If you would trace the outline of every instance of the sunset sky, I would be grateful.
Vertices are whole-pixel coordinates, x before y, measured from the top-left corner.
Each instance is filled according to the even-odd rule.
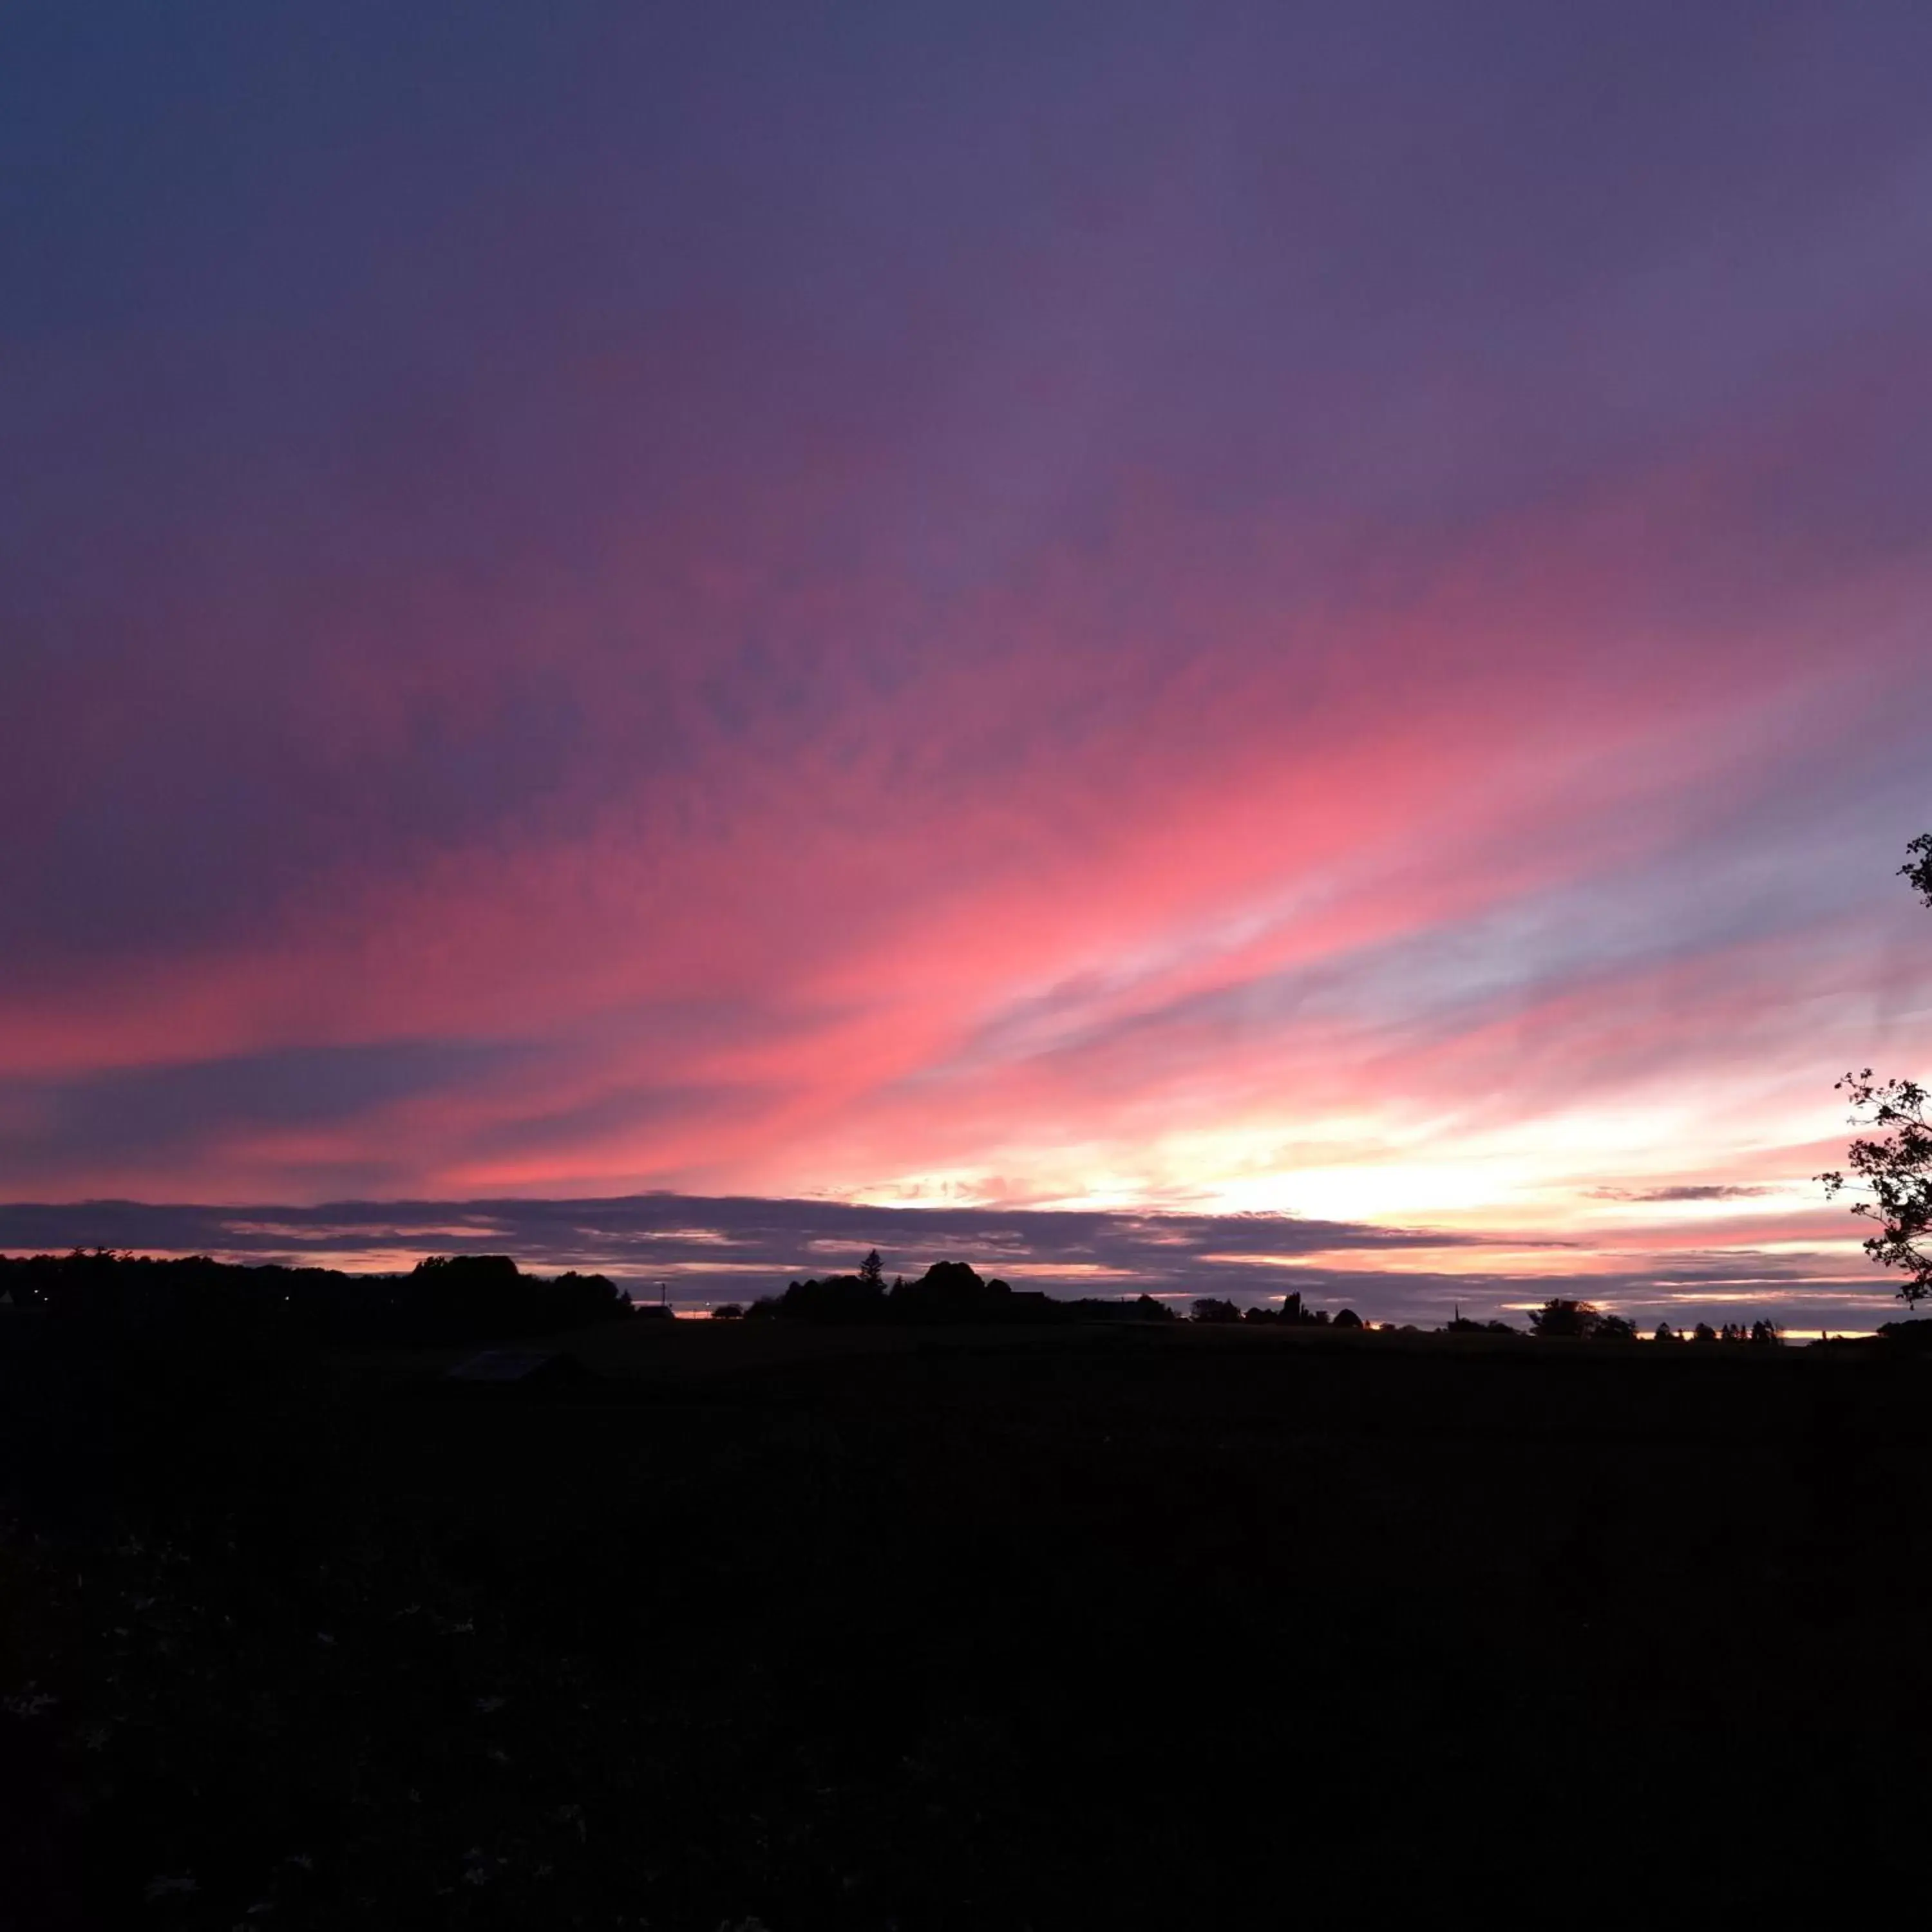
[[[1842,1155],[1846,1068],[1932,1072],[1932,920],[1895,873],[1932,798],[1932,8],[1903,4],[28,4],[0,22],[0,1248],[94,1241],[386,1265],[435,1247],[487,1246],[736,1294],[885,1247],[890,1269],[960,1253],[1033,1286],[1318,1292],[1379,1316],[1592,1292],[1612,1305],[1870,1328],[1890,1290],[1810,1177]]]

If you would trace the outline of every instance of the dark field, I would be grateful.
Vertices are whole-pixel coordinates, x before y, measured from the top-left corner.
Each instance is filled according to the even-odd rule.
[[[1880,1351],[1624,1347],[1178,1328],[984,1331],[800,1330],[776,1324],[624,1324],[563,1339],[590,1372],[541,1391],[437,1387],[431,1354],[232,1358],[188,1349],[118,1360],[54,1346],[19,1317],[1,1322],[10,1518],[6,1562],[11,1923],[79,1922],[78,1862],[96,1920],[170,1928],[370,1926],[1184,1927],[1466,1914],[1568,1924],[1640,1892],[1724,1916],[1822,1879],[1852,1922],[1900,1874],[1917,1888],[1932,1678],[1918,1639],[1932,1555],[1925,1480],[1932,1364]]]

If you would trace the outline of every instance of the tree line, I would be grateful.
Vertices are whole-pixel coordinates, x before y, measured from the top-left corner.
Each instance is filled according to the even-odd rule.
[[[922,1325],[942,1323],[1038,1324],[1127,1321],[1171,1324],[1182,1318],[1169,1300],[1144,1292],[1128,1297],[1055,1298],[1041,1292],[1016,1290],[1004,1278],[983,1276],[968,1263],[951,1258],[935,1262],[915,1280],[897,1276],[887,1284],[881,1256],[874,1249],[851,1274],[790,1281],[782,1293],[746,1304],[727,1304],[712,1310],[712,1319],[788,1321],[835,1325],[864,1324]],[[1299,1292],[1288,1294],[1280,1308],[1250,1307],[1209,1296],[1193,1298],[1190,1318],[1200,1323],[1276,1324],[1360,1329],[1366,1326],[1359,1316],[1346,1308],[1336,1313],[1306,1308]]]
[[[914,1280],[900,1276],[887,1283],[880,1256],[874,1249],[848,1274],[790,1281],[782,1293],[746,1304],[728,1304],[712,1310],[713,1319],[776,1320],[832,1325],[1048,1323],[1096,1319],[1168,1322],[1178,1318],[1168,1304],[1144,1292],[1132,1300],[1111,1298],[1056,1299],[1042,1292],[1016,1290],[1004,1278],[983,1276],[968,1263],[955,1260],[938,1261]]]
[[[1300,1292],[1288,1292],[1277,1306],[1244,1305],[1227,1298],[1192,1297],[1184,1318],[1172,1301],[1144,1292],[1133,1297],[1058,1298],[1037,1292],[1016,1291],[1004,1279],[984,1277],[968,1262],[950,1259],[936,1262],[914,1280],[898,1276],[888,1285],[881,1256],[874,1249],[851,1274],[790,1281],[782,1293],[746,1304],[728,1303],[712,1310],[713,1320],[800,1322],[819,1325],[1054,1323],[1135,1322],[1326,1329],[1340,1332],[1485,1334],[1602,1342],[1636,1341],[1640,1331],[1634,1321],[1578,1299],[1552,1298],[1528,1313],[1526,1330],[1505,1322],[1455,1316],[1438,1332],[1392,1322],[1372,1323],[1346,1306],[1334,1312],[1307,1305]],[[1661,1342],[1780,1343],[1782,1332],[1767,1319],[1714,1328],[1701,1321],[1686,1331],[1660,1322],[1652,1339]]]
[[[160,1258],[98,1248],[0,1259],[0,1300],[78,1332],[112,1336],[197,1340],[286,1336],[326,1343],[421,1345],[546,1335],[638,1315],[626,1292],[604,1275],[568,1271],[550,1277],[524,1272],[507,1256],[426,1257],[406,1274],[355,1275],[332,1269],[224,1263],[206,1256]],[[712,1318],[834,1325],[1120,1323],[1303,1328],[1345,1333],[1517,1335],[1602,1343],[1636,1341],[1635,1322],[1584,1300],[1556,1298],[1527,1312],[1527,1328],[1456,1315],[1437,1331],[1310,1306],[1298,1291],[1268,1306],[1210,1296],[1192,1297],[1184,1316],[1172,1300],[1144,1292],[1128,1297],[1061,1298],[1015,1288],[958,1260],[938,1261],[915,1279],[887,1280],[876,1250],[852,1274],[791,1281],[781,1294],[714,1308]],[[1659,1342],[1780,1344],[1784,1336],[1774,1323],[1762,1319],[1681,1329],[1660,1322],[1651,1339]],[[1901,1338],[1932,1323],[1886,1324],[1880,1333]]]
[[[406,1275],[356,1275],[326,1268],[224,1263],[206,1256],[156,1258],[100,1249],[0,1258],[0,1298],[63,1326],[134,1338],[150,1335],[211,1339],[283,1335],[334,1343],[388,1342],[407,1345],[548,1334],[632,1314],[630,1298],[604,1275],[569,1271],[550,1277],[524,1273],[508,1256],[429,1256]]]

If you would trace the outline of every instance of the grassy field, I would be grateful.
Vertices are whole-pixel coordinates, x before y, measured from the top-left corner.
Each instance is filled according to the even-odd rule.
[[[460,1351],[106,1360],[6,1342],[10,1809],[24,1842],[14,1892],[79,1923],[68,1868],[84,1844],[96,1916],[158,1926],[1028,1927],[1328,1923],[1402,1907],[1534,1910],[1558,1921],[1619,1889],[1736,1906],[1820,1876],[1844,1904],[1917,1862],[1910,1816],[1928,1767],[1932,1678],[1916,1641],[1932,1554],[1924,1480],[1932,1365],[1875,1351],[1614,1347],[1181,1327],[947,1331],[638,1322],[563,1339],[589,1372],[545,1391],[448,1388],[437,1372]]]

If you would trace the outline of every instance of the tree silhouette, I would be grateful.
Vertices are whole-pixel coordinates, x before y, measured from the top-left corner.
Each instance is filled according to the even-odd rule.
[[[1201,1323],[1230,1323],[1241,1320],[1241,1310],[1231,1300],[1208,1297],[1195,1298],[1192,1307],[1192,1320]]]
[[[1847,1093],[1854,1106],[1853,1124],[1876,1130],[1853,1139],[1846,1153],[1850,1178],[1842,1170],[1821,1174],[1827,1196],[1834,1196],[1849,1186],[1862,1186],[1868,1196],[1851,1204],[1852,1214],[1879,1222],[1879,1231],[1862,1244],[1874,1262],[1906,1271],[1898,1294],[1910,1306],[1932,1294],[1932,1118],[1928,1118],[1928,1090],[1907,1078],[1876,1082],[1868,1068],[1838,1082],[1837,1089]]]
[[[868,1252],[857,1270],[858,1278],[872,1288],[883,1290],[884,1286],[883,1263],[879,1251],[875,1248]]]
[[[1540,1336],[1612,1341],[1637,1340],[1637,1329],[1633,1319],[1603,1312],[1591,1302],[1554,1298],[1528,1315],[1532,1333]],[[1667,1339],[1668,1328],[1660,1326],[1657,1339]]]
[[[1932,832],[1922,834],[1909,842],[1906,850],[1912,856],[1906,865],[1899,868],[1900,873],[1921,895],[1927,907],[1932,908]]]
[[[891,1311],[899,1318],[923,1322],[969,1321],[1000,1318],[1009,1312],[1012,1295],[1010,1284],[997,1279],[986,1280],[968,1263],[944,1259],[932,1264],[922,1276],[913,1282],[896,1283],[890,1299]]]
[[[855,1274],[790,1282],[772,1312],[787,1318],[834,1325],[880,1319],[886,1304],[880,1282]],[[760,1311],[756,1304],[747,1313],[755,1316]]]
[[[1586,1338],[1595,1333],[1600,1318],[1594,1304],[1572,1299],[1552,1298],[1528,1316],[1532,1333],[1540,1337]]]
[[[1876,1081],[1870,1067],[1846,1076],[1836,1086],[1851,1098],[1853,1125],[1870,1130],[1853,1139],[1846,1152],[1850,1180],[1841,1169],[1819,1175],[1829,1198],[1850,1186],[1861,1187],[1866,1197],[1852,1203],[1852,1213],[1879,1223],[1879,1232],[1862,1243],[1874,1262],[1905,1272],[1898,1294],[1912,1306],[1932,1291],[1932,1128],[1925,1087],[1908,1078]],[[1932,908],[1932,832],[1909,842],[1907,862],[1899,872]]]

